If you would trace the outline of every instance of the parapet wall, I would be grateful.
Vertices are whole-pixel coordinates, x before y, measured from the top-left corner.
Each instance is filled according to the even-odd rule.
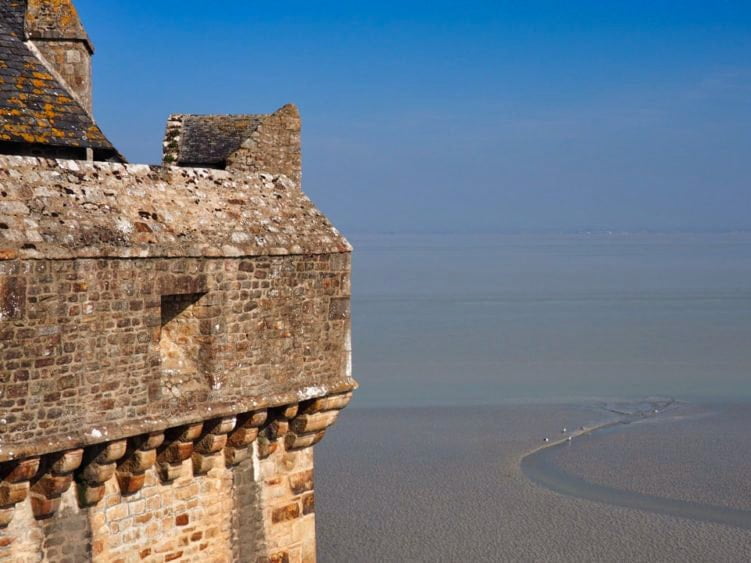
[[[313,449],[350,399],[356,384],[351,374],[350,246],[288,176],[0,156],[0,561],[315,561]]]
[[[351,252],[351,246],[301,190],[298,184],[286,177],[262,173],[235,174],[220,170],[72,161],[0,155],[0,259],[63,259],[67,258],[228,257],[319,254]]]

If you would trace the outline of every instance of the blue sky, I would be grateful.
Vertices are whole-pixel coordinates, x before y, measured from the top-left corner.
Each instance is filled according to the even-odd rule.
[[[747,2],[636,1],[624,2],[503,1],[359,2],[200,2],[189,0],[78,0],[77,5],[95,45],[95,111],[101,126],[132,162],[158,162],[164,122],[169,113],[267,113],[290,101],[303,111],[304,188],[337,225],[350,232],[494,232],[593,228],[678,230],[751,228],[751,4]]]

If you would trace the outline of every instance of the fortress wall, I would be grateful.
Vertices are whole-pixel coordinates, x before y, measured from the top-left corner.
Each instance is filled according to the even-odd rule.
[[[350,253],[353,248],[301,190],[298,183],[284,175],[175,167],[162,167],[101,162],[87,162],[0,155],[0,260],[30,259],[203,257],[207,258]]]
[[[313,449],[350,399],[356,384],[351,374],[350,246],[287,176],[0,156],[0,561],[207,561],[310,562],[315,560]]]
[[[281,562],[298,563],[315,561],[315,522],[313,492],[313,448],[296,451],[278,450],[262,461],[256,447],[252,457],[234,468],[219,464],[205,475],[194,476],[191,460],[184,461],[181,470],[182,476],[170,483],[163,483],[155,469],[148,469],[144,487],[132,495],[123,495],[114,477],[105,483],[106,493],[101,502],[92,508],[79,508],[75,486],[63,494],[60,509],[48,519],[35,520],[30,503],[20,504],[9,527],[0,533],[0,561],[19,563],[27,561],[72,562],[91,561],[104,563],[185,561],[206,562]]]
[[[0,442],[0,461],[138,434],[184,423],[307,399],[352,385],[348,369],[349,307],[350,280],[348,255],[308,255],[238,259],[52,260],[0,261]],[[175,354],[188,367],[165,366]],[[185,308],[170,320],[170,307]]]

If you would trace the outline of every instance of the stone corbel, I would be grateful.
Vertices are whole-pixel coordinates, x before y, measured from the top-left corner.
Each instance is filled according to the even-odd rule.
[[[125,454],[118,464],[116,472],[117,481],[122,495],[127,496],[137,493],[145,485],[145,472],[157,462],[157,449],[164,441],[164,432],[154,432],[129,439]]]
[[[117,440],[104,444],[90,447],[86,449],[81,467],[76,471],[75,476],[78,487],[78,501],[81,508],[93,506],[103,499],[105,492],[105,484],[115,473],[117,466],[116,462],[126,454],[127,440]]]
[[[285,438],[285,446],[287,450],[297,450],[313,446],[322,440],[326,430],[337,420],[339,413],[350,403],[352,392],[329,396],[302,403],[298,415],[290,422],[290,429]]]
[[[289,430],[289,421],[298,415],[299,405],[297,404],[287,406],[274,408],[269,411],[269,415],[266,423],[260,432],[258,438],[259,457],[263,459],[267,458],[278,449],[279,442],[283,441]]]
[[[194,475],[204,475],[209,472],[212,468],[219,466],[222,460],[222,452],[226,445],[228,440],[228,434],[235,429],[236,423],[236,417],[232,416],[213,420],[204,423],[202,434],[195,443],[192,455],[193,469]]]
[[[165,482],[171,482],[181,476],[183,462],[191,458],[193,451],[193,442],[200,437],[203,427],[203,423],[196,423],[169,430],[165,434],[165,439],[163,445],[158,449],[157,460],[157,467],[160,478]]]
[[[39,474],[31,487],[31,503],[34,516],[38,519],[50,518],[58,509],[61,501],[61,495],[69,489],[73,479],[73,472],[80,466],[83,459],[84,450],[80,448],[56,454],[47,455],[43,457]]]
[[[233,467],[250,458],[251,454],[250,446],[255,441],[258,436],[260,427],[266,422],[268,415],[267,410],[260,410],[238,415],[236,428],[229,434],[225,451],[225,462],[228,467]]]
[[[29,458],[22,460],[0,464],[0,529],[7,527],[12,520],[16,504],[25,501],[28,496],[30,488],[30,480],[37,474],[40,463],[40,458]]]

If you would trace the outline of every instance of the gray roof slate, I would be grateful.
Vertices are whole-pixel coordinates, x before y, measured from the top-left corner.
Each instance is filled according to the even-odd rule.
[[[67,147],[99,149],[116,156],[117,152],[113,146],[80,103],[74,99],[62,83],[52,75],[21,38],[18,30],[23,31],[23,18],[19,19],[17,1],[3,1],[0,10],[0,141]]]
[[[225,162],[230,155],[239,149],[243,142],[248,139],[261,122],[262,115],[188,115],[183,118],[179,151],[177,162],[181,165],[189,164],[194,165],[216,165]]]

